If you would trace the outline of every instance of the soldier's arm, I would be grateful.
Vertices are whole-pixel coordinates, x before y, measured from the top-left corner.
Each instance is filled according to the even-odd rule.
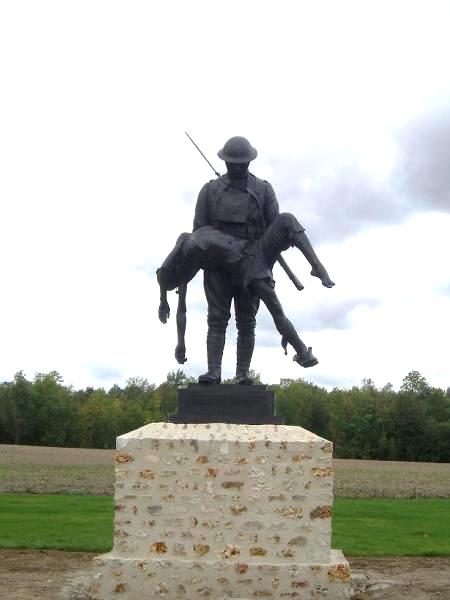
[[[277,198],[272,186],[269,182],[265,182],[266,184],[265,198],[264,207],[264,216],[267,227],[279,214],[279,206]]]
[[[201,227],[212,224],[210,222],[210,212],[208,202],[208,183],[202,187],[199,194],[196,205],[193,226],[193,231],[195,231]]]

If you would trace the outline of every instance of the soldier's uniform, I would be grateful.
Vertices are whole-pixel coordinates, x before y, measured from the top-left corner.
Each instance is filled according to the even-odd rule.
[[[255,257],[259,247],[257,241],[279,214],[279,207],[274,190],[270,184],[248,173],[245,189],[237,189],[227,174],[206,184],[200,192],[197,202],[193,230],[210,225],[215,229],[246,242],[241,246],[243,255]],[[234,299],[236,323],[238,333],[236,379],[243,383],[248,381],[248,372],[254,347],[256,316],[259,305],[259,298],[252,294],[245,284],[245,268],[231,269],[205,269],[204,274],[204,287],[208,305],[208,335],[207,339],[208,359],[208,373],[199,379],[205,381],[220,378],[220,368],[226,329],[230,316],[231,301]],[[272,278],[271,269],[266,266],[266,272],[259,275]]]

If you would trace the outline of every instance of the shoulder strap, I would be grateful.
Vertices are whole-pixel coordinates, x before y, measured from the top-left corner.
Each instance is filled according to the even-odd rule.
[[[208,191],[212,193],[213,194],[217,194],[221,188],[225,187],[225,183],[222,179],[222,177],[208,181]]]
[[[263,221],[264,228],[266,228],[266,224],[265,219],[263,207],[263,201],[265,194],[265,181],[258,179],[255,175],[250,174],[247,185],[247,190],[250,194],[255,199]]]

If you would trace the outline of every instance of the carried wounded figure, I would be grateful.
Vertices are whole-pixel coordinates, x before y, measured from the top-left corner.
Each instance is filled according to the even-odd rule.
[[[319,278],[324,286],[330,288],[334,285],[315,253],[302,226],[291,213],[279,213],[278,203],[271,185],[248,172],[248,163],[256,157],[256,151],[244,137],[230,138],[218,155],[227,163],[227,174],[206,184],[201,191],[197,202],[193,232],[181,234],[174,248],[157,272],[161,295],[159,318],[164,324],[170,313],[166,292],[178,288],[180,293],[177,320],[179,337],[176,355],[178,362],[186,361],[184,341],[186,285],[200,269],[204,269],[204,284],[208,305],[208,335],[207,340],[208,372],[198,378],[201,383],[220,383],[222,355],[225,341],[225,331],[230,315],[231,300],[234,299],[238,336],[236,382],[246,384],[252,383],[248,373],[254,346],[255,317],[261,300],[266,305],[282,338],[283,348],[289,343],[295,350],[294,360],[304,367],[311,367],[318,363],[310,347],[306,346],[285,314],[275,291],[272,269],[281,252],[292,246],[298,247],[312,267],[311,274]]]

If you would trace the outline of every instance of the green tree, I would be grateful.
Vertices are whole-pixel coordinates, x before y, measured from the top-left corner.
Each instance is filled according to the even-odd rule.
[[[397,459],[401,460],[412,461],[420,459],[424,445],[424,425],[426,418],[426,411],[424,402],[419,395],[413,392],[400,392],[397,396],[393,413],[392,434],[396,441],[397,455]]]
[[[8,437],[10,442],[14,444],[31,444],[35,443],[35,438],[32,419],[34,412],[34,396],[31,382],[27,380],[22,370],[15,374],[13,382],[3,384],[4,388],[3,398],[2,419],[4,429],[9,432]]]
[[[310,430],[320,436],[326,437],[328,434],[329,412],[327,401],[327,394],[326,390],[301,379],[293,380],[287,379],[283,379],[278,386],[271,386],[277,397],[277,413],[284,417],[285,423],[291,425],[297,425]]]
[[[257,385],[262,384],[261,378],[260,374],[252,369],[249,369],[249,376],[253,383]],[[223,380],[222,383],[225,384],[235,384],[236,382],[235,377],[231,377],[233,378],[228,378]]]
[[[189,383],[195,383],[196,381],[195,379],[186,375],[181,369],[177,369],[176,371],[172,371],[167,374],[166,381],[167,384],[177,389],[180,388],[187,387]]]
[[[115,445],[115,438],[119,435],[123,433],[121,422],[121,405],[118,399],[109,397],[102,388],[93,392],[85,402],[81,408],[80,415],[82,420],[81,443],[83,447],[94,448],[113,448]]]
[[[413,370],[404,378],[400,391],[406,393],[412,393],[423,396],[427,394],[430,388],[425,378],[417,371]]]
[[[71,389],[63,385],[63,380],[59,372],[53,371],[47,374],[37,374],[34,379],[32,388],[35,400],[35,407],[36,411],[33,417],[35,432],[35,443],[51,446],[69,446],[78,442],[80,430],[79,407],[73,399]]]

